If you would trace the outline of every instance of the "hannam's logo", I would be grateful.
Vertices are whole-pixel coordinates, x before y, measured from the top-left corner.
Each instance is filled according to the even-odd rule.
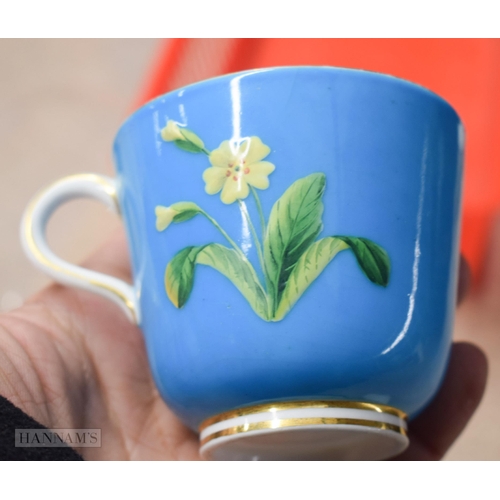
[[[88,447],[101,447],[101,429],[15,429],[15,447],[62,447],[69,446],[73,448]]]

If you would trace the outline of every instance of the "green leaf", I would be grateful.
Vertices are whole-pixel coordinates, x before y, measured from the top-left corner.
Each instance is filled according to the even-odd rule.
[[[291,272],[281,297],[279,305],[272,320],[279,321],[286,315],[309,286],[320,274],[337,253],[350,247],[340,239],[332,237],[327,237],[315,242],[304,252]]]
[[[365,238],[340,236],[327,237],[313,243],[302,255],[290,275],[278,307],[272,320],[279,321],[284,317],[314,280],[318,277],[331,260],[341,251],[350,248],[356,256],[357,261],[365,275],[374,283],[385,287],[388,283],[390,271],[390,261],[388,255],[380,246]]]
[[[205,148],[204,143],[199,136],[187,128],[179,127],[180,134],[186,139],[184,140],[174,140],[175,145],[184,150],[189,152],[196,153],[205,152]]]
[[[173,204],[170,208],[178,212],[173,218],[173,222],[177,223],[186,221],[191,219],[197,215],[204,213],[202,209],[196,204],[192,202],[178,202]]]
[[[369,239],[363,238],[344,236],[334,236],[343,241],[350,247],[354,254],[360,267],[369,280],[376,284],[384,287],[388,285],[390,272],[390,260],[386,251],[381,247]]]
[[[272,312],[276,310],[290,275],[302,254],[313,242],[321,231],[323,226],[322,221],[323,206],[322,199],[325,187],[325,175],[321,173],[315,173],[298,180],[291,185],[273,207],[270,216],[264,244],[264,254],[266,278],[268,285],[268,289],[272,302]]]
[[[258,278],[252,265],[237,252],[219,244],[209,244],[198,256],[197,263],[209,266],[217,270],[229,279],[243,295],[257,315],[266,320],[268,316],[267,296]]]
[[[213,243],[208,245],[196,247],[187,247],[176,254],[167,267],[165,275],[165,286],[169,299],[177,308],[181,308],[186,303],[193,288],[195,267],[196,264],[206,265],[218,271],[228,278],[244,296],[254,311],[263,319],[267,320],[268,316],[267,300],[266,295],[250,262],[242,257],[238,252],[218,244]]]
[[[194,282],[194,272],[196,263],[196,259],[198,255],[206,246],[190,246],[183,249],[176,254],[167,266],[165,274],[165,288],[169,298],[176,308],[183,308],[188,299],[192,290]]]

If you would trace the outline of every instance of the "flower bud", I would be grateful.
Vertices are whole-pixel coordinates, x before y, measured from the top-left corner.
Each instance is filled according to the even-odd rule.
[[[155,208],[156,220],[156,228],[158,231],[162,231],[166,229],[170,225],[173,220],[175,216],[179,214],[179,212],[171,207],[158,206]]]
[[[181,132],[177,123],[172,120],[168,120],[167,125],[161,131],[161,135],[162,139],[168,142],[179,140],[184,141],[185,139]]]

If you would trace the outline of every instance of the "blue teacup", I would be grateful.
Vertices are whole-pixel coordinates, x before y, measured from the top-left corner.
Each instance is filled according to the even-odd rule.
[[[251,71],[216,78],[171,92],[143,106],[122,125],[114,144],[117,180],[90,174],[67,177],[45,190],[28,208],[21,228],[24,247],[33,262],[60,282],[87,289],[113,299],[143,330],[153,377],[165,401],[186,425],[200,432],[202,456],[215,459],[384,458],[400,453],[407,445],[406,420],[418,414],[429,403],[441,384],[449,355],[457,280],[458,245],[464,133],[456,112],[444,100],[422,87],[382,74],[324,67],[292,67]],[[44,225],[57,205],[76,196],[96,197],[123,215],[131,254],[134,285],[63,262],[50,251],[44,239]]]

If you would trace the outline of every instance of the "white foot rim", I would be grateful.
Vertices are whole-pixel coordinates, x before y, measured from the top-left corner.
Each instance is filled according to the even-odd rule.
[[[321,401],[307,402],[301,401],[259,405],[231,411],[211,418],[202,424],[200,438],[201,445],[200,452],[203,458],[214,460],[381,460],[400,454],[408,445],[406,415],[398,409],[383,405],[343,401]]]

